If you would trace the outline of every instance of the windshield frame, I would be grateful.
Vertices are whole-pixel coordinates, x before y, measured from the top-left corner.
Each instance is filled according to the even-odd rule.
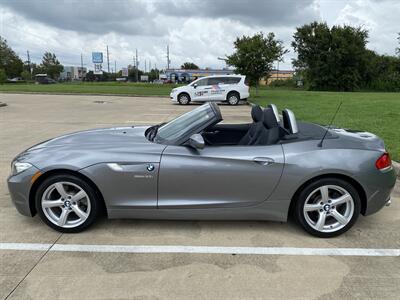
[[[208,127],[216,124],[222,121],[222,116],[220,111],[216,103],[208,102],[199,107],[207,105],[210,107],[213,114],[213,116],[204,122],[201,123],[191,129],[178,137],[174,139],[163,139],[157,134],[154,139],[154,142],[161,144],[170,145],[181,145],[188,141],[191,135],[196,134],[194,133],[199,133]],[[162,125],[159,129],[168,124],[174,121],[185,114],[183,114]]]

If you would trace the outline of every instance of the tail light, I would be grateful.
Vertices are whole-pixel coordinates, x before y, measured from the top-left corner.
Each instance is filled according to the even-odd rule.
[[[383,155],[379,157],[375,164],[375,165],[378,170],[382,170],[387,168],[391,166],[392,163],[391,160],[389,153],[384,153]]]

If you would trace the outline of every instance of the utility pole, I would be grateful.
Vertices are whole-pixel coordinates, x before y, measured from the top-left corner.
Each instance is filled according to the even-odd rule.
[[[81,79],[83,82],[83,71],[84,73],[83,66],[83,56],[81,52]],[[79,75],[79,72],[78,73]]]
[[[110,73],[110,69],[109,58],[109,54],[108,45],[106,46],[107,54],[107,61],[108,69],[108,73]]]
[[[149,61],[149,71],[151,71],[151,61]]]
[[[145,74],[147,71],[147,60],[145,58]]]
[[[114,63],[114,73],[116,74],[117,73],[116,70],[116,60]]]
[[[170,63],[169,52],[169,45],[167,45],[167,69],[171,68],[170,67]]]
[[[30,58],[29,50],[27,50],[27,58],[28,66],[30,74],[32,74],[32,72]]]
[[[138,52],[136,48],[136,82],[137,82],[139,81],[138,74],[139,61],[138,60]]]

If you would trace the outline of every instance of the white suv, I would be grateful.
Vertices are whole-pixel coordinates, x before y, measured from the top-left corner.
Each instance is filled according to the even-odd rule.
[[[188,104],[192,101],[225,101],[232,105],[237,105],[240,100],[246,100],[249,96],[249,87],[245,82],[245,76],[239,75],[221,75],[217,76],[210,76],[199,78],[188,85],[175,88],[170,92],[170,97],[173,102],[177,102],[184,105]]]

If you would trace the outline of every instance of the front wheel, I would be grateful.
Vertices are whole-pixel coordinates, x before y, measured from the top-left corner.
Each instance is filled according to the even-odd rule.
[[[237,105],[239,103],[240,99],[240,97],[238,93],[236,92],[230,92],[227,96],[227,100],[230,105]]]
[[[314,181],[304,188],[299,194],[295,207],[295,216],[297,220],[306,231],[314,236],[326,238],[338,236],[351,228],[356,221],[360,213],[361,203],[357,190],[349,183],[341,179],[333,178],[325,178]]]
[[[191,100],[189,95],[186,93],[181,93],[180,95],[179,93],[178,100],[179,104],[184,105],[185,105],[189,104]]]
[[[42,221],[52,228],[60,232],[67,233],[72,233],[81,232],[93,223],[100,211],[100,207],[96,192],[87,182],[76,176],[67,174],[65,175],[58,175],[52,176],[44,180],[37,190],[35,201],[37,211]]]

